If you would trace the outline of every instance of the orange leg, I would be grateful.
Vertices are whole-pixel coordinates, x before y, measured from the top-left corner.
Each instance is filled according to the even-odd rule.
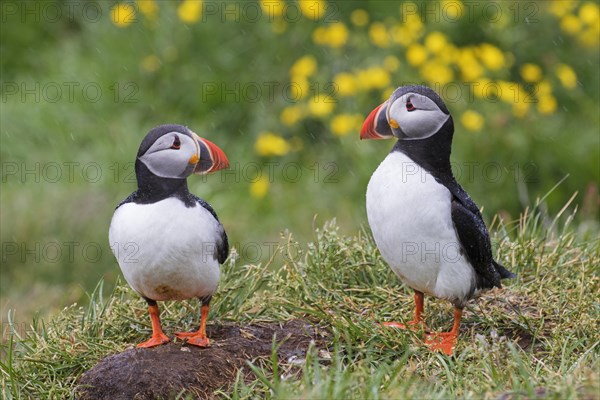
[[[441,351],[447,355],[453,355],[453,349],[456,344],[459,331],[462,314],[462,309],[455,307],[454,312],[454,322],[452,330],[448,332],[433,333],[426,335],[425,344],[432,350],[437,350]]]
[[[161,326],[158,306],[154,301],[154,305],[149,303],[148,310],[150,315],[152,326],[152,337],[148,341],[141,343],[136,346],[139,348],[147,348],[157,346],[168,342],[171,340],[163,333]]]
[[[414,297],[415,302],[416,306],[415,311],[415,315],[413,320],[405,324],[398,322],[384,322],[383,326],[396,328],[403,329],[418,330],[418,325],[422,324],[422,315],[424,307],[424,294],[421,292],[415,290]]]
[[[206,334],[206,323],[209,311],[209,304],[201,305],[201,320],[199,330],[195,332],[178,332],[174,335],[180,339],[187,340],[187,343],[193,345],[201,347],[210,347],[210,342]]]

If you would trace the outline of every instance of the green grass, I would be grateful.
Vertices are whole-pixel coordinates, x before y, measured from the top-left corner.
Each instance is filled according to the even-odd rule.
[[[296,243],[291,234],[285,234],[275,254],[266,265],[238,264],[233,259],[224,265],[221,286],[212,303],[210,322],[234,321],[241,324],[257,320],[278,321],[299,318],[310,320],[331,332],[330,350],[322,353],[311,347],[299,375],[285,364],[278,365],[274,360],[249,360],[248,368],[255,372],[257,380],[244,383],[239,375],[232,392],[219,395],[232,399],[258,398],[342,398],[346,399],[379,398],[497,398],[506,394],[518,398],[597,398],[600,383],[598,376],[600,345],[598,326],[600,315],[598,266],[600,262],[600,244],[596,232],[572,226],[573,215],[565,211],[561,217],[549,218],[536,207],[514,221],[506,222],[496,218],[492,230],[496,257],[518,275],[516,279],[470,303],[466,309],[458,345],[453,358],[431,352],[422,346],[420,334],[379,328],[378,321],[410,319],[413,306],[410,290],[402,285],[382,260],[369,234],[362,230],[354,236],[343,236],[334,221],[314,230],[312,241],[306,244]],[[0,365],[2,397],[8,399],[33,398],[71,398],[76,378],[105,356],[126,350],[148,334],[150,328],[144,302],[124,284],[118,283],[112,292],[107,293],[101,282],[90,296],[87,307],[72,305],[46,321],[35,319],[25,332],[17,326],[3,347],[3,357]],[[195,305],[190,302],[161,303],[164,326],[193,325],[196,318]],[[445,302],[426,298],[426,318],[433,329],[448,329],[451,323],[451,306]]]

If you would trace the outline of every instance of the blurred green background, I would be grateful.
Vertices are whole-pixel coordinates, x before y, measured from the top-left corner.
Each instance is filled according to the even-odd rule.
[[[292,1],[266,0],[258,2],[146,1],[110,2],[4,1],[1,5],[1,229],[2,253],[0,290],[2,322],[6,321],[8,309],[17,309],[17,320],[24,321],[35,312],[45,313],[79,300],[103,277],[112,284],[120,273],[108,246],[107,231],[115,205],[136,188],[132,167],[139,143],[148,130],[161,123],[182,123],[220,146],[227,154],[233,168],[207,177],[190,177],[190,189],[211,203],[217,211],[241,262],[259,263],[268,259],[283,230],[290,229],[300,241],[311,240],[313,227],[335,217],[344,233],[354,233],[365,224],[364,195],[369,177],[394,143],[390,141],[359,142],[358,134],[364,117],[399,85],[421,82],[439,91],[454,116],[456,130],[452,157],[457,178],[481,207],[488,222],[497,212],[509,221],[567,177],[543,202],[549,213],[557,213],[575,191],[579,227],[598,224],[599,138],[599,50],[600,25],[597,1],[551,1],[462,2],[456,0],[417,2]]]

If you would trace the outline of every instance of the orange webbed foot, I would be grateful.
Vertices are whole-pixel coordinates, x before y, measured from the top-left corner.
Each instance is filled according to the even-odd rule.
[[[177,338],[184,340],[189,344],[192,345],[205,348],[210,346],[210,342],[208,338],[205,334],[201,334],[198,330],[198,332],[179,332],[175,334]]]
[[[426,335],[425,344],[433,351],[440,351],[447,355],[451,356],[453,354],[453,350],[457,343],[457,337],[458,335],[454,332],[443,332],[439,333],[434,333]]]
[[[165,334],[161,332],[161,333],[152,336],[149,340],[144,342],[137,345],[138,348],[149,348],[161,345],[170,342],[170,340]]]

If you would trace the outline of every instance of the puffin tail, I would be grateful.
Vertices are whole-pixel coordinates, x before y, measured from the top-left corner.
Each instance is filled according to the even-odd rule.
[[[509,279],[516,278],[516,274],[508,270],[502,265],[496,261],[492,261],[493,264],[501,279]]]

